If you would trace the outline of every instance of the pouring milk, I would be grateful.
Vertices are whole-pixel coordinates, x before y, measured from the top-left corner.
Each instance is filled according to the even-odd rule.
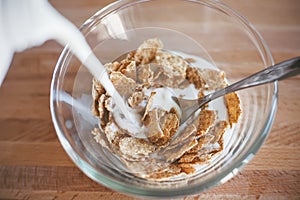
[[[142,131],[141,127],[136,123],[136,116],[116,90],[109,78],[103,65],[92,52],[84,37],[78,29],[58,12],[45,0],[28,0],[24,1],[14,0],[0,0],[0,50],[1,54],[0,63],[0,86],[1,86],[12,60],[14,52],[19,52],[31,47],[39,45],[50,39],[53,39],[59,42],[63,46],[68,44],[70,49],[87,68],[94,77],[98,79],[106,90],[109,95],[111,96],[121,112],[133,126],[134,132],[138,132]]]

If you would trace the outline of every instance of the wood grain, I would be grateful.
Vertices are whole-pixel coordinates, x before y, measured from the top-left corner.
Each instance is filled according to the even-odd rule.
[[[79,199],[135,199],[106,188],[96,183],[83,174],[73,163],[66,154],[58,140],[51,121],[49,106],[49,92],[51,78],[54,67],[61,51],[62,47],[53,41],[48,41],[44,45],[15,54],[12,64],[6,79],[0,90],[0,199],[66,199],[70,200]],[[300,86],[300,76],[279,83],[279,99],[277,116],[270,134],[266,141],[256,156],[240,173],[225,184],[218,186],[196,196],[185,197],[181,199],[300,199]],[[231,6],[249,19],[262,35],[270,48],[276,62],[300,55],[300,1],[296,0],[266,0],[238,1],[222,0]],[[52,0],[51,3],[65,16],[78,26],[99,9],[112,2],[112,0],[92,0],[82,1],[78,0],[66,1]]]

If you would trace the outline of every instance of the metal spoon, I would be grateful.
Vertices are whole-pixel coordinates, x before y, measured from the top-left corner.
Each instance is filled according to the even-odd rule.
[[[281,80],[300,74],[300,57],[296,57],[282,62],[269,67],[245,78],[233,84],[209,94],[201,98],[193,100],[182,99],[177,97],[172,97],[174,101],[178,104],[182,112],[181,117],[180,123],[182,124],[195,112],[207,103],[217,98],[225,95],[232,92],[239,90],[272,82]]]

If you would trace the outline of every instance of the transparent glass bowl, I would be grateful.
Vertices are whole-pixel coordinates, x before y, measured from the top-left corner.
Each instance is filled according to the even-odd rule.
[[[97,119],[91,114],[90,107],[92,103],[91,91],[92,77],[66,46],[58,61],[52,79],[50,103],[52,118],[59,139],[67,153],[78,167],[88,176],[95,181],[109,188],[128,194],[147,197],[174,197],[199,193],[211,187],[224,183],[235,175],[257,152],[268,134],[275,116],[277,103],[277,82],[237,92],[241,101],[242,114],[238,123],[224,142],[224,150],[197,173],[187,178],[168,182],[156,182],[144,180],[134,176],[128,172],[118,164],[119,160],[94,141],[91,131],[98,123]],[[102,9],[89,19],[82,25],[81,30],[98,58],[103,63],[110,62],[125,53],[135,49],[145,39],[156,37],[160,38],[165,44],[165,49],[181,52],[198,56],[212,63],[225,72],[227,79],[231,83],[273,64],[273,60],[269,50],[263,39],[250,23],[236,12],[222,3],[211,0],[188,1],[180,0],[159,0],[140,1],[126,0],[114,3]]]

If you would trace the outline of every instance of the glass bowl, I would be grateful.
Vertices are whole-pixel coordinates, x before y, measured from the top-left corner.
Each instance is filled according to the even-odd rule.
[[[224,150],[209,163],[204,166],[193,175],[179,180],[157,182],[141,179],[127,172],[120,164],[118,158],[95,142],[91,130],[97,126],[98,121],[91,113],[92,95],[91,97],[92,77],[66,46],[57,63],[52,79],[50,103],[52,118],[59,140],[69,156],[80,169],[93,180],[107,187],[120,192],[143,197],[175,197],[195,194],[225,182],[237,174],[244,165],[254,156],[261,146],[269,132],[276,113],[277,99],[277,82],[237,92],[241,101],[242,114],[238,122],[224,141]],[[227,81],[231,83],[273,64],[273,59],[267,46],[262,38],[252,25],[243,17],[235,11],[220,2],[212,0],[187,1],[181,0],[124,0],[109,5],[99,11],[82,25],[81,30],[96,55],[102,63],[107,63],[132,50],[136,49],[141,42],[149,38],[158,37],[164,42],[164,48],[170,50],[198,56],[226,72]]]

